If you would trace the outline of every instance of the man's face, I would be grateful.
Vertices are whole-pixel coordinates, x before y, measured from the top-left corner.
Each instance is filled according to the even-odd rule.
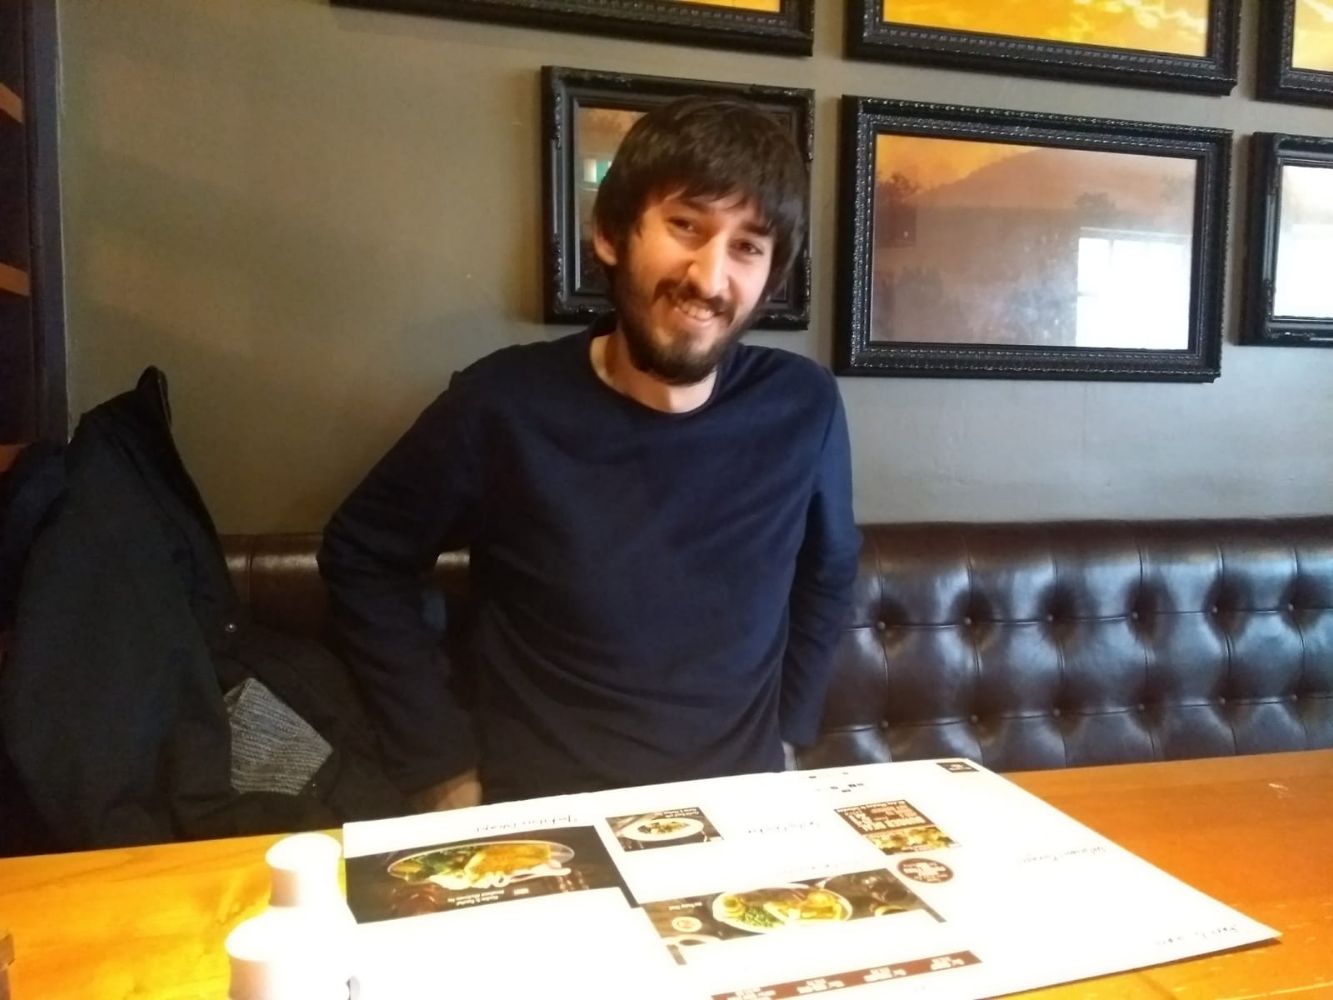
[[[684,198],[678,194],[649,202],[621,253],[599,233],[593,243],[599,258],[616,268],[612,292],[619,325],[635,367],[671,385],[697,384],[711,374],[728,348],[741,336],[762,296],[771,270],[774,242],[752,204],[738,195],[711,200]]]

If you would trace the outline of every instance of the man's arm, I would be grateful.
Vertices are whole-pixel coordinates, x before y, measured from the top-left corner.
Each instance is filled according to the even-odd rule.
[[[783,670],[781,698],[781,733],[783,741],[800,749],[815,742],[831,674],[833,649],[846,622],[861,542],[852,507],[851,458],[845,414],[834,384],[834,408],[827,427],[806,520],[805,536],[798,557],[789,605],[789,631]]]
[[[408,797],[409,805],[417,812],[423,813],[469,807],[481,804],[483,793],[477,770],[473,769],[417,792]]]
[[[448,804],[474,804],[477,749],[470,719],[450,688],[450,667],[440,647],[443,625],[425,613],[427,577],[441,551],[466,545],[475,534],[481,476],[473,445],[473,421],[465,375],[459,375],[381,460],[339,508],[327,526],[318,560],[330,597],[335,639],[359,682],[375,721],[386,770],[397,785],[423,809]]]

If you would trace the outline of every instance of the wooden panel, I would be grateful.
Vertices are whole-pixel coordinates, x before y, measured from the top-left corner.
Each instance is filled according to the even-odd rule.
[[[7,115],[16,122],[23,122],[23,100],[9,86],[0,81],[0,113]]]
[[[22,270],[4,263],[0,263],[0,292],[4,292],[25,297],[30,296],[30,280],[28,274]]]

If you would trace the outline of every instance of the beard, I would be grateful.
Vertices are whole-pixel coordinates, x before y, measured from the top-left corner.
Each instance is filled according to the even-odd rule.
[[[669,385],[682,386],[698,384],[714,372],[725,355],[747,330],[755,310],[737,317],[735,302],[727,298],[701,296],[690,281],[661,280],[650,292],[635,282],[632,267],[627,266],[618,270],[612,284],[612,299],[631,363],[636,369]],[[707,347],[695,348],[687,337],[655,338],[650,326],[652,306],[659,301],[670,303],[677,301],[692,301],[704,305],[727,324],[727,330]]]

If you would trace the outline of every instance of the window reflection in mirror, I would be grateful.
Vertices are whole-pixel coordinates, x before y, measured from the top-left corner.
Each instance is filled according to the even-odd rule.
[[[1333,167],[1285,165],[1281,167],[1279,225],[1273,311],[1274,315],[1298,317],[1333,318],[1333,283],[1330,279],[1330,265],[1333,260]]]
[[[875,267],[871,312],[872,339],[883,342],[957,343],[1149,350],[1188,349],[1197,161],[1185,158],[902,135],[880,135],[876,144]]]

